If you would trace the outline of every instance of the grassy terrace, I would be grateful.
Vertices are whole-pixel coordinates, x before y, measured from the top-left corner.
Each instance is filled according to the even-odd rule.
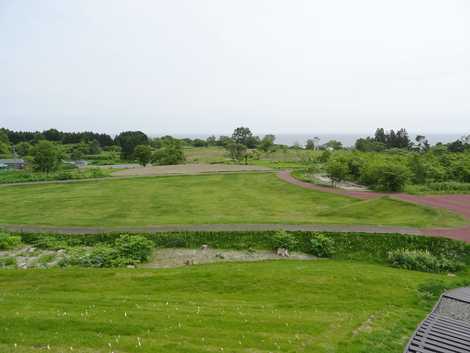
[[[4,353],[49,352],[164,352],[348,352],[399,353],[419,321],[423,319],[433,302],[421,300],[418,287],[437,281],[451,281],[446,275],[435,275],[389,268],[383,266],[340,261],[322,260],[305,262],[287,261],[252,263],[234,263],[163,270],[116,270],[76,269],[54,270],[0,270],[0,351]]]
[[[69,226],[138,226],[164,224],[255,223],[300,223],[394,225],[421,227],[442,226],[455,226],[465,223],[462,219],[445,211],[427,208],[386,198],[367,201],[361,201],[342,196],[307,190],[285,183],[272,174],[227,174],[217,175],[157,177],[94,181],[77,183],[22,186],[12,186],[0,188],[0,223]]]

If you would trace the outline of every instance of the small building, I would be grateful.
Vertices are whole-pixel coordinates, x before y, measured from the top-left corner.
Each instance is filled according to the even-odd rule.
[[[0,169],[24,169],[25,165],[25,161],[22,159],[0,159]]]

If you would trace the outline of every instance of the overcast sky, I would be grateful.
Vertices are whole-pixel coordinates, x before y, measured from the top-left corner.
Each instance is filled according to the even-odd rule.
[[[240,125],[248,126],[257,132],[294,133],[352,133],[372,131],[377,127],[394,128],[404,127],[425,133],[470,133],[470,0],[208,0],[0,0],[0,127],[31,130],[53,127],[64,130],[95,130],[112,133],[129,129],[140,129],[149,133],[225,133]]]

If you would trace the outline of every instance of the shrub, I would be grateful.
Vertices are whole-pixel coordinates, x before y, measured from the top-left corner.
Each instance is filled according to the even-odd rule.
[[[414,250],[401,249],[397,250],[391,251],[388,254],[388,259],[390,264],[395,267],[426,272],[455,272],[463,269],[463,264],[454,260],[442,256],[440,257],[433,255],[427,250]]]
[[[68,257],[63,260],[60,265],[62,266],[71,265],[87,267],[118,267],[115,265],[120,263],[119,257],[119,253],[117,250],[105,245],[101,245],[91,249],[91,251],[83,248],[79,248],[75,249],[70,253]]]
[[[21,237],[8,234],[9,233],[0,233],[0,250],[7,250],[12,249],[18,247],[21,243]]]
[[[275,233],[272,238],[272,242],[273,246],[274,249],[283,248],[290,250],[292,250],[296,247],[297,243],[298,243],[296,238],[291,234],[287,233],[286,231],[280,230]]]
[[[335,244],[334,240],[328,237],[321,233],[316,233],[311,236],[310,242],[310,253],[318,257],[324,257],[328,258],[333,256],[335,252]]]
[[[133,236],[127,234],[123,234],[115,241],[116,249],[119,253],[120,257],[127,258],[137,261],[143,262],[148,260],[151,254],[154,247],[154,243],[146,238],[142,236],[135,235]]]
[[[32,242],[33,245],[38,248],[43,249],[50,249],[57,250],[67,248],[67,243],[64,241],[53,236],[43,235],[45,236],[40,236]]]
[[[3,257],[5,258],[0,258],[0,268],[16,267],[16,259],[13,257]]]

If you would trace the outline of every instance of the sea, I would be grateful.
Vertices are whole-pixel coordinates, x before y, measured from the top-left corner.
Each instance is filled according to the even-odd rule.
[[[320,145],[331,140],[336,140],[341,142],[344,147],[349,147],[354,146],[356,139],[372,136],[365,133],[363,134],[284,134],[272,134],[276,137],[275,144],[282,144],[290,146],[297,144],[304,146],[307,140],[316,137],[320,138]],[[455,141],[461,138],[465,134],[422,134],[426,137],[431,145],[435,145],[439,142],[443,143],[447,143]],[[188,138],[193,139],[198,138],[205,139],[210,136],[214,135],[217,137],[221,135],[230,136],[231,132],[226,134],[174,134],[172,136],[179,138]],[[414,140],[417,134],[409,133],[410,138]],[[256,134],[261,137],[265,134]],[[160,135],[152,135],[154,138]]]

